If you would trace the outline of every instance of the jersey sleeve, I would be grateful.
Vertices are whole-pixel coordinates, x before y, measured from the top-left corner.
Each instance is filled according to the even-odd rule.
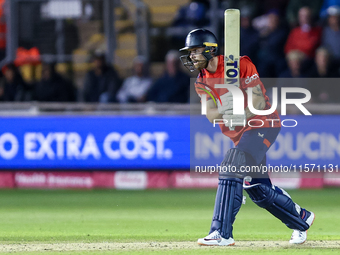
[[[240,63],[240,74],[241,82],[240,80],[241,86],[241,88],[245,89],[250,87],[254,87],[259,84],[261,83],[259,75],[255,66],[252,62],[249,57],[245,56],[241,58]]]
[[[211,98],[209,94],[211,92],[210,88],[209,88],[204,84],[202,75],[200,74],[199,74],[196,80],[195,85],[195,90],[197,94],[201,99],[202,95],[206,95],[207,100],[211,99]]]

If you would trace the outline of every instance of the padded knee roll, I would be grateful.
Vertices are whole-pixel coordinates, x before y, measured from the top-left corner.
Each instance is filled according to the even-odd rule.
[[[306,231],[310,226],[301,218],[300,213],[301,209],[299,205],[295,204],[290,197],[286,195],[281,193],[269,186],[262,184],[256,184],[254,185],[244,185],[243,187],[249,195],[249,196],[254,203],[270,212],[274,216],[282,221],[288,227],[292,229],[296,229],[302,231]]]
[[[232,234],[233,227],[232,226],[235,220],[236,215],[241,207],[242,201],[243,196],[242,195],[243,188],[241,179],[233,178],[227,179],[220,179],[219,182],[216,197],[213,217],[211,226],[210,233],[216,230],[219,230],[222,237],[226,238],[233,237]]]
[[[246,166],[246,153],[241,150],[237,148],[233,148],[229,149],[224,158],[224,159],[221,164],[221,170],[222,170],[219,174],[220,179],[223,178],[243,178],[244,174],[240,172],[242,166]]]

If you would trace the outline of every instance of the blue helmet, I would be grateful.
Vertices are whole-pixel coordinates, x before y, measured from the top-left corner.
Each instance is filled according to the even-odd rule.
[[[187,51],[193,48],[205,47],[204,52],[203,50],[202,54],[206,59],[208,61],[213,58],[213,57],[218,55],[218,43],[217,39],[214,34],[210,31],[206,29],[199,28],[199,29],[192,30],[187,36],[186,39],[185,43],[185,47],[181,48],[180,51]],[[195,70],[192,62],[189,55],[184,55],[186,56],[181,56],[181,60],[184,66],[188,68],[191,72]]]

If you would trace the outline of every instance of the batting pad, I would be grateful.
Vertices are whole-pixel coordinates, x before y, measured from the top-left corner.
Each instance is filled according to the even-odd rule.
[[[293,202],[291,198],[285,195],[280,193],[271,187],[263,184],[255,185],[243,186],[246,191],[251,199],[254,203],[270,212],[274,216],[282,221],[288,228],[302,231],[306,231],[310,226],[301,218],[300,214],[297,209],[299,206]]]
[[[216,230],[218,230],[223,238],[227,239],[234,236],[232,235],[233,225],[236,216],[241,206],[243,197],[242,193],[243,189],[242,184],[242,180],[235,178],[231,178],[227,179],[219,179],[219,182],[216,197],[213,217],[210,232],[211,233]]]

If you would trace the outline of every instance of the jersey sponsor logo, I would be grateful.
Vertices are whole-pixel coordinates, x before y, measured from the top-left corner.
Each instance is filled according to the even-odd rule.
[[[253,81],[259,78],[258,74],[256,73],[252,75],[250,78],[248,75],[245,81],[246,84],[248,84]]]

